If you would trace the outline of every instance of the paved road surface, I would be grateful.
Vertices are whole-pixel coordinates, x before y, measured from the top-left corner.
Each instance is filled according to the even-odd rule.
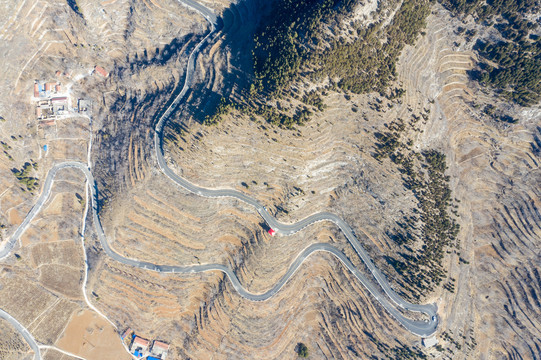
[[[175,183],[189,191],[200,196],[209,197],[231,197],[242,201],[254,207],[271,228],[281,235],[291,235],[316,222],[323,221],[330,221],[339,227],[381,287],[391,300],[402,309],[413,311],[422,312],[429,316],[429,322],[415,325],[406,325],[407,321],[398,319],[407,329],[419,335],[425,336],[435,332],[438,324],[436,304],[419,305],[410,303],[401,298],[390,286],[386,279],[374,265],[371,259],[359,242],[350,226],[340,218],[334,214],[326,212],[318,213],[308,217],[294,224],[286,224],[278,222],[274,217],[267,212],[265,208],[254,199],[239,191],[226,189],[214,190],[200,187],[179,176],[168,167],[163,154],[162,132],[165,124],[170,115],[176,108],[188,90],[192,81],[195,68],[194,64],[195,58],[200,49],[208,40],[218,25],[217,22],[210,21],[212,30],[190,55],[183,88],[171,105],[162,116],[157,124],[154,139],[157,159],[160,169]],[[396,317],[395,313],[383,303],[382,296],[375,296],[375,289],[369,289],[383,306]],[[343,259],[346,256],[342,254]],[[339,252],[335,247],[336,252]]]
[[[16,329],[24,338],[34,352],[34,360],[40,360],[42,359],[39,346],[35,340],[25,327],[24,327],[14,318],[3,310],[0,309],[0,317],[6,320],[12,324]]]
[[[100,222],[97,202],[98,190],[96,183],[87,165],[77,162],[67,162],[58,164],[50,170],[44,183],[42,192],[37,202],[0,252],[0,259],[7,256],[31,221],[40,210],[50,195],[53,182],[58,171],[67,168],[77,168],[83,172],[91,186],[93,214],[93,220],[99,240],[106,254],[117,261],[135,267],[166,273],[196,273],[208,271],[221,271],[228,277],[236,291],[245,298],[254,301],[264,301],[276,294],[286,283],[307,258],[315,252],[324,251],[337,257],[372,294],[381,305],[409,331],[420,336],[430,336],[438,327],[437,308],[435,304],[418,305],[409,303],[396,294],[380,271],[374,266],[372,261],[357,239],[351,227],[336,215],[326,212],[318,213],[292,224],[280,223],[260,204],[255,199],[235,190],[223,189],[217,190],[200,187],[179,176],[169,168],[163,155],[162,142],[162,130],[169,116],[173,113],[188,90],[193,79],[195,60],[200,50],[215,33],[218,26],[218,20],[210,10],[201,5],[190,0],[182,0],[202,13],[211,24],[211,32],[198,44],[189,57],[184,85],[181,91],[161,117],[157,124],[154,140],[157,159],[160,168],[173,182],[192,193],[209,198],[222,197],[231,197],[244,202],[254,207],[265,221],[278,233],[285,236],[293,234],[316,222],[329,221],[339,227],[364,263],[388,298],[351,263],[347,256],[331,245],[326,243],[313,244],[298,255],[282,278],[268,292],[257,294],[251,293],[244,288],[235,274],[230,268],[220,264],[212,264],[177,266],[161,265],[124,257],[112,250],[108,242]],[[429,317],[429,321],[416,321],[404,316],[399,309],[425,313]]]
[[[265,301],[277,293],[286,283],[307,258],[315,252],[324,251],[332,254],[337,257],[392,315],[411,332],[421,336],[427,336],[434,332],[437,326],[437,320],[428,322],[411,320],[403,315],[351,262],[343,253],[330,244],[325,243],[313,244],[300,253],[290,266],[285,274],[271,289],[264,293],[256,294],[250,292],[244,288],[235,274],[230,268],[221,264],[212,264],[177,266],[156,264],[124,257],[116,252],[110,247],[100,221],[97,201],[98,189],[92,174],[86,164],[78,162],[65,162],[56,165],[49,172],[45,180],[42,192],[36,204],[25,218],[15,233],[20,235],[45,203],[50,196],[55,176],[60,170],[68,168],[76,168],[84,173],[91,188],[91,199],[93,220],[100,243],[106,254],[115,260],[124,264],[153,271],[168,273],[196,273],[210,271],[220,271],[226,274],[236,291],[245,298],[254,301]],[[327,213],[320,213],[313,215],[294,224],[283,224],[279,222],[254,200],[245,195],[232,190],[210,190],[196,186],[179,177],[167,167],[163,170],[176,183],[192,192],[211,197],[224,196],[233,197],[253,205],[267,222],[280,233],[287,235],[301,230],[305,227],[319,221],[331,221],[337,224],[352,244],[361,258],[390,299],[403,309],[425,313],[431,318],[436,315],[437,308],[433,305],[423,305],[411,304],[403,300],[391,289],[383,275],[375,267],[347,224],[333,214]],[[17,238],[13,236],[6,247],[0,253],[0,258],[6,256],[15,244]]]

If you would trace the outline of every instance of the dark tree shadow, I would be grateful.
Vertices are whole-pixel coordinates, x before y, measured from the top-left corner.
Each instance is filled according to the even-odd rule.
[[[207,115],[214,113],[222,98],[233,101],[241,102],[249,88],[253,74],[253,65],[252,52],[254,45],[253,37],[259,25],[262,16],[269,6],[267,2],[259,0],[246,0],[237,4],[233,4],[223,12],[221,19],[223,26],[211,42],[199,56],[197,70],[197,74],[189,94],[185,97],[190,100],[180,107],[183,107],[174,121],[182,121],[190,117],[199,123],[203,123]],[[201,63],[204,67],[204,76],[201,70]]]

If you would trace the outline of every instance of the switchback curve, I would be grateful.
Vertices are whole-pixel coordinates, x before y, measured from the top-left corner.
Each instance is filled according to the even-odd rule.
[[[327,243],[313,244],[302,251],[292,263],[282,278],[267,292],[260,294],[251,293],[244,288],[235,274],[230,268],[220,264],[190,265],[182,266],[160,265],[121,256],[110,247],[100,222],[97,203],[98,189],[92,174],[87,165],[77,162],[66,162],[55,165],[49,172],[45,181],[42,192],[34,206],[0,252],[0,259],[7,256],[29,224],[48,199],[56,173],[63,168],[76,168],[84,173],[91,188],[93,220],[99,240],[106,254],[117,261],[135,267],[166,273],[196,273],[210,271],[221,271],[228,277],[236,291],[246,299],[254,301],[265,301],[277,293],[286,283],[307,258],[315,252],[322,251],[332,254],[340,260],[388,312],[409,331],[420,336],[428,336],[435,332],[438,325],[437,308],[435,304],[422,305],[409,303],[396,294],[380,271],[374,266],[371,259],[359,242],[350,226],[335,214],[324,212],[314,214],[293,224],[280,223],[266,209],[254,199],[236,190],[224,189],[217,190],[200,187],[179,176],[169,168],[163,155],[162,131],[165,123],[184,97],[190,86],[195,69],[195,59],[202,48],[215,33],[219,24],[218,20],[211,10],[191,0],[180,0],[201,13],[211,25],[211,31],[195,48],[189,56],[185,80],[181,91],[162,115],[156,125],[154,140],[158,164],[163,173],[179,186],[195,194],[205,197],[231,197],[253,206],[264,220],[275,230],[282,235],[290,235],[299,231],[310,225],[320,221],[329,221],[338,226],[385,293],[395,305],[405,310],[425,313],[429,318],[428,322],[409,319],[381,293],[351,262],[341,251]]]

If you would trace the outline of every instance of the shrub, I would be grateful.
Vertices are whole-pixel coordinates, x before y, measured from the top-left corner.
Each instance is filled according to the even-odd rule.
[[[303,343],[298,343],[297,346],[297,353],[299,357],[306,358],[308,357],[308,350],[307,346]]]

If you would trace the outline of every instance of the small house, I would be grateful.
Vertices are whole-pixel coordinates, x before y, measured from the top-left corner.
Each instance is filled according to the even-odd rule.
[[[54,82],[48,82],[50,83],[45,83],[45,91],[47,92],[51,92],[49,91],[53,90],[56,85],[56,83]]]
[[[96,70],[94,71],[104,77],[108,77],[109,73],[106,70],[99,66],[95,66],[94,70]]]
[[[169,344],[159,341],[155,340],[153,343],[151,354],[159,356],[159,359],[165,359],[169,348]]]
[[[123,340],[129,335],[133,332],[132,331],[131,328],[128,328],[122,333],[121,338]]]
[[[134,355],[138,357],[142,357],[147,350],[150,342],[149,341],[138,336],[134,336],[134,338],[131,346],[131,350]]]
[[[423,338],[422,341],[423,347],[424,345],[427,349],[428,348],[432,347],[438,344],[438,341],[436,337],[434,336],[427,338]]]

